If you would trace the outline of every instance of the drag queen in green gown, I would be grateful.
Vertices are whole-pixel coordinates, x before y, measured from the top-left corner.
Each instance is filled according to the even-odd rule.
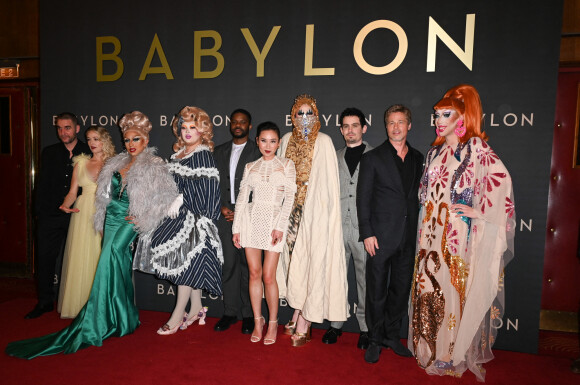
[[[163,160],[155,155],[155,150],[147,147],[151,125],[148,118],[140,112],[135,111],[124,116],[119,123],[123,134],[126,151],[112,158],[103,168],[98,178],[96,200],[95,228],[103,233],[102,251],[88,302],[69,326],[59,332],[37,338],[10,343],[6,349],[6,353],[12,356],[29,359],[44,355],[50,355],[60,353],[73,353],[90,345],[101,346],[104,339],[113,336],[120,337],[131,333],[139,326],[138,311],[134,303],[134,292],[132,278],[132,244],[138,233],[146,233],[155,229],[162,219],[179,204],[177,188]]]

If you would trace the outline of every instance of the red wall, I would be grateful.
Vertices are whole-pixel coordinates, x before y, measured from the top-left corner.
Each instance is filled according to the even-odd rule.
[[[578,248],[580,225],[580,167],[573,168],[574,149],[575,131],[578,119],[577,112],[580,77],[580,68],[562,68],[559,73],[553,147],[552,154],[545,251],[543,289],[542,300],[542,309],[575,312],[579,311],[580,297],[580,261],[578,257]]]

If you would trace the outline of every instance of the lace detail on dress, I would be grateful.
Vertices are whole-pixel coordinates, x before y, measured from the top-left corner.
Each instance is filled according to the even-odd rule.
[[[178,163],[169,163],[169,169],[171,173],[176,174],[187,177],[201,177],[216,178],[219,182],[219,172],[217,168],[213,167],[209,168],[201,167],[193,169],[185,165]]]
[[[296,179],[294,164],[292,160],[276,157],[266,162],[262,157],[254,162],[247,164],[244,171],[243,179],[240,185],[240,191],[236,201],[236,213],[232,229],[233,233],[240,233],[242,247],[250,247],[265,250],[280,251],[284,242],[280,242],[275,246],[271,245],[271,234],[273,230],[278,230],[284,233],[284,238],[288,227],[288,221],[296,190],[295,177]]]
[[[179,232],[172,238],[168,241],[156,247],[151,250],[152,258],[152,266],[156,272],[167,275],[177,276],[187,270],[193,260],[207,247],[206,242],[209,242],[217,251],[217,255],[220,263],[223,263],[223,253],[220,242],[218,241],[217,228],[211,219],[188,212]]]

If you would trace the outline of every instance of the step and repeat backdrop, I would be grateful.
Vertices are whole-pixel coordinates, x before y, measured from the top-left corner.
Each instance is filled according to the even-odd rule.
[[[345,107],[358,107],[365,113],[369,129],[364,138],[375,147],[387,138],[382,116],[387,107],[398,102],[410,107],[414,117],[408,141],[425,154],[435,137],[431,108],[450,87],[460,83],[470,83],[480,90],[489,142],[505,164],[513,177],[517,213],[516,256],[506,270],[506,315],[496,323],[500,333],[495,347],[534,353],[537,347],[543,257],[562,6],[561,2],[497,1],[368,1],[336,2],[327,0],[283,2],[250,0],[241,2],[176,0],[167,2],[144,0],[139,2],[62,0],[58,2],[41,2],[41,146],[57,142],[52,117],[62,111],[76,112],[83,130],[95,124],[108,127],[120,152],[122,148],[117,122],[123,114],[137,109],[147,114],[154,124],[150,142],[164,159],[170,157],[174,140],[170,126],[171,119],[185,104],[201,107],[212,116],[216,145],[229,140],[229,114],[236,108],[244,108],[252,113],[254,127],[267,119],[276,122],[284,133],[291,129],[289,113],[295,96],[306,92],[317,98],[323,132],[331,136],[337,149],[345,145],[338,128],[338,116]],[[176,288],[147,274],[136,273],[137,302],[141,309],[171,311],[175,300]],[[211,316],[222,316],[221,299],[205,297]],[[350,266],[350,313],[354,315],[355,290]],[[282,299],[281,323],[290,318],[290,310]],[[356,320],[351,316],[344,329],[358,332]]]

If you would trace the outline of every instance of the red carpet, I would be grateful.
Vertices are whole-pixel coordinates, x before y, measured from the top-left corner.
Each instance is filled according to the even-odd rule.
[[[239,322],[226,332],[213,332],[213,326],[218,319],[210,318],[205,326],[195,325],[172,336],[158,336],[154,331],[168,319],[168,313],[141,311],[141,325],[133,335],[106,340],[102,348],[91,347],[73,354],[42,357],[27,361],[0,354],[0,384],[165,384],[387,384],[476,384],[475,376],[467,371],[461,379],[427,376],[412,359],[398,357],[391,350],[383,350],[379,363],[373,365],[364,363],[364,352],[355,348],[358,334],[344,333],[336,345],[325,345],[320,342],[323,330],[313,330],[313,341],[301,348],[290,347],[289,337],[279,334],[278,342],[271,346],[249,342],[249,335],[241,335]],[[571,359],[500,351],[495,351],[496,358],[485,366],[487,373],[486,384],[580,384],[580,376],[570,373]],[[59,330],[71,321],[61,320],[55,311],[33,320],[24,320],[22,316],[34,306],[36,301],[27,297],[0,302],[1,327],[0,344],[3,350],[8,342],[42,335]]]

